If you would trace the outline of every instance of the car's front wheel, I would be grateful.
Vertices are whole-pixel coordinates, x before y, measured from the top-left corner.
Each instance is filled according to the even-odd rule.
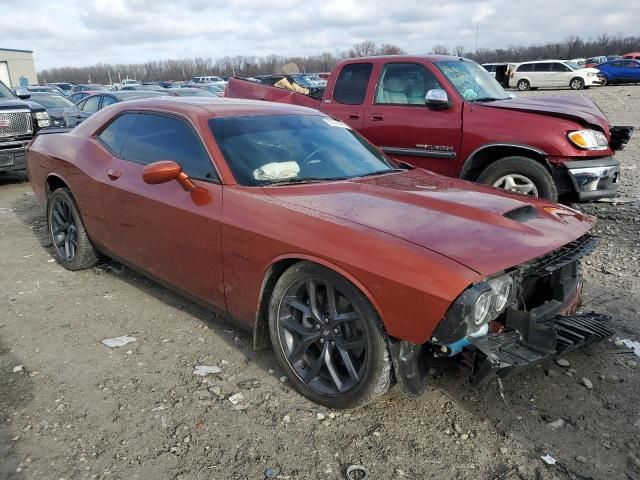
[[[272,294],[269,311],[269,330],[275,354],[293,384],[300,392],[313,401],[331,408],[352,408],[366,404],[384,394],[392,383],[392,366],[384,331],[378,314],[364,295],[350,282],[336,272],[311,262],[300,262],[289,268],[279,279]]]
[[[58,188],[50,194],[47,204],[47,217],[49,232],[57,261],[69,270],[81,270],[95,265],[99,259],[99,254],[89,239],[81,219],[78,208],[70,191],[66,188]]]
[[[571,80],[570,84],[570,88],[574,90],[580,90],[584,88],[585,84],[585,83],[583,79],[578,77],[576,77]]]
[[[552,176],[544,166],[530,158],[519,156],[509,156],[496,161],[483,170],[476,181],[525,195],[545,198],[553,201],[557,201],[558,197],[557,189]]]
[[[518,90],[521,91],[526,91],[530,89],[530,85],[529,81],[523,79],[523,80],[518,81],[517,86]]]

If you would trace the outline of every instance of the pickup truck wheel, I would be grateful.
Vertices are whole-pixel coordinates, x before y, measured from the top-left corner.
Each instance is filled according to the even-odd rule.
[[[583,79],[578,77],[576,77],[571,80],[570,84],[570,88],[574,90],[580,90],[584,88],[585,84]]]
[[[530,85],[529,81],[523,79],[523,80],[518,81],[517,86],[518,90],[521,91],[526,91],[530,89]]]
[[[95,265],[99,259],[99,255],[87,235],[76,204],[68,188],[58,188],[49,195],[47,206],[47,215],[48,227],[57,261],[69,270],[79,270],[88,268]]]
[[[384,331],[379,316],[367,299],[356,287],[339,274],[314,263],[300,262],[289,268],[279,279],[272,294],[269,311],[269,330],[275,354],[290,380],[301,393],[313,401],[331,408],[351,408],[364,405],[381,396],[389,389],[392,379],[392,365]]]
[[[548,199],[553,201],[557,201],[558,197],[557,189],[552,177],[545,167],[531,158],[519,156],[509,156],[501,159],[491,164],[484,170],[480,173],[477,182],[486,184],[505,189],[514,192]]]

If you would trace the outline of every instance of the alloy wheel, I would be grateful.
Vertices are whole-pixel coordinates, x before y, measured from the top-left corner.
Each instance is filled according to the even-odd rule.
[[[277,324],[278,338],[287,361],[294,372],[304,383],[317,392],[326,395],[341,395],[354,389],[364,377],[368,351],[367,339],[361,315],[354,307],[354,302],[337,289],[333,283],[324,279],[307,277],[299,280],[290,286],[281,300],[277,312]]]
[[[493,186],[499,188],[527,195],[538,197],[538,189],[532,180],[520,174],[508,174],[501,177],[493,183]]]
[[[75,256],[78,245],[78,240],[77,229],[70,205],[62,198],[59,197],[54,200],[51,210],[49,221],[50,229],[54,247],[57,253],[62,260],[66,262],[72,261]]]

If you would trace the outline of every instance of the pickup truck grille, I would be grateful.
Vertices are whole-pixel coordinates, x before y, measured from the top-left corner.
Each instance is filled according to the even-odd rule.
[[[0,111],[0,137],[15,137],[33,134],[33,124],[30,112],[4,112]]]

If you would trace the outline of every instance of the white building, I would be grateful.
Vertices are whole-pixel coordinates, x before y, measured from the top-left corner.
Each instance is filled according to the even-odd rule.
[[[38,83],[33,58],[33,52],[29,50],[21,50],[0,48],[0,80],[6,85],[10,87],[18,87],[22,85],[33,85]]]

